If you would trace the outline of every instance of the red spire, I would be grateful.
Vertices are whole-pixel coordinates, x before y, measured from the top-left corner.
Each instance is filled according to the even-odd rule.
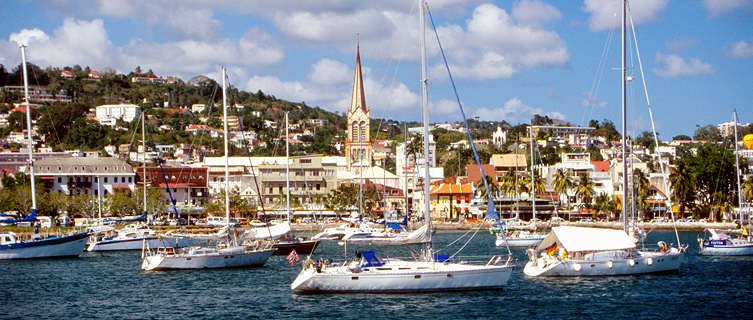
[[[353,89],[351,105],[349,110],[353,110],[355,108],[361,108],[365,111],[369,111],[366,108],[363,82],[361,69],[360,54],[360,43],[357,46],[357,53],[356,64],[355,68]]]

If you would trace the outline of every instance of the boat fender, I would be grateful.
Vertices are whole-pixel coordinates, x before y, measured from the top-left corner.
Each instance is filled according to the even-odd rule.
[[[651,258],[647,258],[646,260],[646,264],[650,266],[653,265],[653,259]]]
[[[572,267],[574,271],[579,272],[581,269],[582,268],[580,264],[574,264]]]
[[[611,269],[613,268],[613,261],[608,261],[607,264],[608,268]]]
[[[634,267],[636,263],[634,259],[629,259],[628,262],[628,264],[630,267]]]

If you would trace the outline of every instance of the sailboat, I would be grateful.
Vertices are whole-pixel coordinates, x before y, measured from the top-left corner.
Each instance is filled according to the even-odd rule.
[[[342,240],[337,243],[342,245],[347,244],[382,245],[397,245],[420,244],[428,242],[430,238],[426,227],[421,227],[412,231],[406,231],[403,227],[396,223],[392,224],[387,223],[385,216],[382,227],[371,226],[361,221],[364,215],[363,202],[363,193],[364,179],[360,175],[359,190],[359,214],[354,218],[352,223],[345,224],[335,227],[326,229],[314,236],[314,239],[325,239]],[[353,101],[357,101],[359,97],[364,102],[363,81],[361,72],[360,55],[360,45],[357,50],[356,63],[354,74],[353,95]],[[364,159],[360,159],[360,164],[363,168]],[[407,215],[405,221],[402,225],[407,225]],[[364,171],[359,170],[359,175]],[[351,105],[352,108],[357,105]]]
[[[275,249],[274,255],[287,255],[294,251],[298,254],[310,254],[315,250],[319,243],[319,240],[306,239],[298,237],[293,237],[289,235],[274,242],[273,248]],[[292,213],[290,209],[290,167],[289,144],[288,112],[285,113],[286,137],[286,199],[287,225],[289,226],[291,221]]]
[[[639,250],[628,233],[627,193],[628,187],[626,153],[626,84],[625,51],[627,3],[623,0],[622,7],[622,70],[621,74],[622,96],[622,162],[625,175],[623,182],[622,213],[624,224],[623,230],[563,226],[555,227],[536,248],[527,250],[529,259],[524,268],[524,274],[531,277],[546,276],[607,276],[644,274],[679,270],[685,250],[680,244],[679,237],[675,229],[678,247],[672,247],[664,241],[658,242],[659,251]]]
[[[61,236],[43,237],[37,233],[36,229],[30,241],[23,241],[14,232],[4,232],[0,233],[0,260],[40,258],[63,257],[77,257],[82,254],[88,239],[88,233],[84,232],[76,232]],[[29,99],[26,61],[25,52],[26,45],[21,45],[22,66],[24,85],[24,101],[26,105],[26,120],[27,124],[30,180],[32,201],[31,213],[27,217],[20,219],[10,219],[0,220],[0,223],[36,222],[36,212],[37,208],[33,153],[33,148],[31,114]]]
[[[133,224],[121,229],[114,229],[106,233],[102,232],[91,236],[88,244],[86,250],[90,252],[115,251],[140,250],[143,246],[144,241],[149,248],[180,247],[192,242],[189,238],[171,237],[160,234],[143,224]],[[146,175],[146,156],[142,166],[144,183],[143,186],[143,200],[144,214],[132,220],[142,219],[147,222],[147,198]],[[146,153],[145,112],[141,112],[142,136],[142,146],[145,154]],[[102,198],[102,191],[98,189],[98,199]],[[102,222],[101,213],[101,203],[100,206],[100,223]],[[110,237],[106,235],[112,232],[116,233]],[[102,188],[98,180],[98,188]]]
[[[291,284],[291,288],[295,293],[352,292],[378,293],[395,292],[438,292],[452,290],[473,290],[505,287],[514,268],[509,259],[505,259],[501,256],[493,256],[484,264],[453,262],[448,257],[434,254],[430,240],[418,258],[414,260],[390,259],[379,259],[373,251],[357,251],[355,259],[339,264],[334,264],[326,260],[315,262],[308,260],[304,263],[304,267]],[[431,237],[429,160],[429,134],[428,130],[429,118],[426,69],[425,32],[425,0],[419,0],[419,6],[421,33],[419,37],[421,50],[421,79],[424,134],[424,154],[426,158],[424,186],[424,222]]]
[[[220,268],[254,266],[263,266],[274,251],[271,242],[264,240],[260,241],[256,240],[246,241],[232,237],[229,232],[225,241],[213,247],[161,248],[153,250],[147,246],[145,240],[142,247],[142,262],[141,269],[146,271],[159,270]],[[228,140],[226,83],[225,67],[221,69],[222,79],[224,136],[225,162],[225,199],[226,227],[230,230],[230,207],[229,194],[230,190],[228,160],[229,155]]]
[[[535,176],[534,173],[534,150],[535,146],[533,134],[533,128],[529,126],[529,133],[531,144],[531,191],[530,191],[532,202],[532,219],[529,225],[520,227],[504,226],[496,236],[495,245],[499,247],[507,246],[512,247],[532,247],[537,245],[543,241],[547,233],[537,231],[536,220]],[[515,161],[517,162],[517,147]],[[516,164],[516,173],[517,171],[517,163]]]
[[[741,190],[740,179],[738,144],[737,137],[738,137],[737,126],[737,113],[735,109],[733,118],[735,125],[734,129],[735,139],[734,137],[736,167],[738,202],[740,208],[736,208],[738,212],[741,226],[741,230],[730,232],[724,232],[713,229],[706,229],[704,232],[705,237],[699,235],[699,254],[711,256],[732,256],[753,255],[753,239],[745,225],[745,216],[750,216],[750,208],[744,208]]]

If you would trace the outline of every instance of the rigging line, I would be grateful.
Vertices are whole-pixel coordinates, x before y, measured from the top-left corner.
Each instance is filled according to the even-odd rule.
[[[442,46],[434,20],[430,10],[427,5],[426,11],[428,14],[443,60],[446,70],[447,70],[449,79],[452,85],[453,91],[461,113],[472,150],[481,175],[481,179],[484,183],[488,199],[487,218],[490,212],[493,214],[499,224],[500,219],[499,215],[496,211],[496,207],[494,204],[493,196],[491,193],[477,152],[468,123],[468,121],[461,103],[454,80],[452,76],[448,62]],[[475,234],[468,239],[468,241],[458,252],[464,248],[472,240]],[[509,255],[512,254],[506,240],[506,247]],[[424,139],[429,139],[429,137],[424,137]],[[430,179],[430,177],[426,177],[426,179]],[[426,165],[428,168],[428,163]]]
[[[653,114],[653,110],[648,93],[646,79],[638,44],[635,28],[629,3],[627,4],[628,14],[634,41],[636,53],[646,100],[648,108],[651,125],[655,146],[655,155],[658,159],[665,190],[667,193],[667,207],[672,219],[677,243],[679,248],[680,244],[679,233],[677,229],[676,220],[673,213],[671,197],[669,186],[669,178],[662,159],[661,154],[658,150],[659,146],[658,134],[657,133]]]
[[[606,67],[608,54],[610,50],[615,34],[614,29],[610,29],[604,42],[600,58],[592,83],[590,91],[587,97],[588,105],[584,109],[583,114],[584,118],[582,120],[581,124],[584,125],[585,121],[589,121],[593,114],[595,108],[594,103],[598,103],[598,91],[599,91],[604,71]],[[587,111],[589,113],[588,117],[585,117]]]

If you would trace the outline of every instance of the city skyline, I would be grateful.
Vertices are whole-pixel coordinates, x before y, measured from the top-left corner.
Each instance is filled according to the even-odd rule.
[[[186,79],[202,74],[219,80],[219,65],[228,66],[232,85],[251,92],[261,90],[276,97],[344,114],[350,102],[357,41],[360,45],[366,101],[372,111],[372,118],[420,120],[418,69],[418,22],[416,1],[388,1],[368,4],[357,1],[333,1],[309,3],[250,1],[239,3],[230,1],[208,2],[197,0],[177,3],[166,1],[105,1],[83,4],[72,1],[17,2],[0,10],[5,23],[0,28],[0,62],[10,69],[19,64],[18,42],[29,44],[29,61],[42,67],[89,66],[97,71],[108,67],[127,74],[138,66],[162,76],[173,75]],[[609,119],[620,126],[619,52],[620,42],[618,1],[506,1],[444,0],[429,3],[463,103],[469,117],[517,124],[528,123],[534,114],[545,115],[585,126],[589,120]],[[753,1],[698,0],[684,2],[663,0],[629,2],[660,138],[666,140],[680,134],[692,135],[696,127],[732,121],[732,109],[737,108],[740,123],[751,122],[753,94],[742,85],[753,71],[753,18]],[[461,120],[431,29],[427,31],[433,122]],[[628,133],[632,135],[651,128],[634,49],[629,49],[628,73],[636,79],[628,85]]]

